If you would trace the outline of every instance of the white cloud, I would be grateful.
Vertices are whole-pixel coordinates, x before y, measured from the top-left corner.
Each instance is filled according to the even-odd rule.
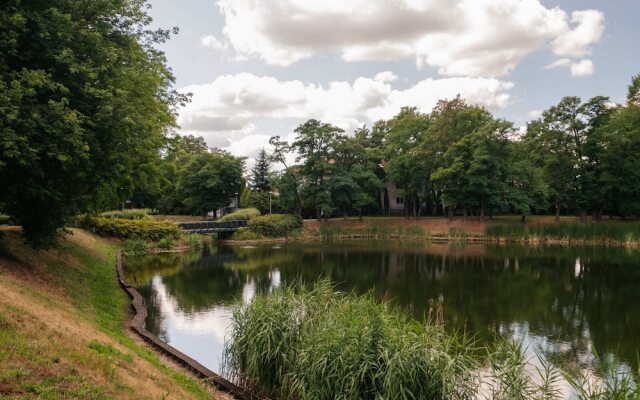
[[[594,66],[592,60],[585,59],[578,62],[571,64],[570,70],[573,77],[582,77],[592,75],[594,72]]]
[[[392,82],[398,80],[399,77],[394,73],[391,71],[384,71],[375,75],[374,80],[384,82]]]
[[[226,46],[219,40],[214,36],[212,35],[205,35],[200,38],[201,44],[207,47],[209,47],[216,50],[221,50],[225,49]]]
[[[440,99],[452,98],[459,94],[471,103],[485,106],[491,109],[499,109],[508,105],[510,100],[509,90],[514,86],[511,82],[490,78],[461,78],[425,79],[406,89],[396,89],[390,84],[398,78],[389,70],[372,77],[360,77],[351,82],[345,81],[335,81],[321,85],[294,80],[282,81],[272,77],[258,76],[248,73],[221,76],[210,83],[185,87],[182,91],[193,93],[192,101],[181,111],[179,121],[184,133],[204,136],[210,145],[229,149],[236,154],[250,155],[254,151],[264,146],[272,132],[285,136],[298,124],[309,118],[316,118],[339,126],[349,132],[356,128],[383,118],[392,118],[403,106],[414,106],[423,112],[429,112]],[[290,128],[282,130],[283,123]]]
[[[270,64],[288,65],[322,52],[336,52],[346,61],[364,61],[396,59],[406,57],[414,58],[418,66],[427,65],[437,68],[440,74],[450,76],[500,76],[512,71],[527,54],[549,46],[558,57],[579,58],[589,54],[593,44],[600,40],[604,29],[604,15],[596,10],[574,11],[570,16],[560,8],[547,8],[538,0],[380,0],[373,2],[366,0],[275,0],[271,1],[239,0],[218,0],[218,5],[225,19],[224,36],[239,55],[260,58]]]
[[[536,119],[542,116],[542,110],[532,110],[528,112],[527,115],[529,118]]]
[[[553,50],[556,55],[577,58],[591,54],[591,45],[599,41],[604,31],[604,14],[596,10],[585,10],[581,11],[574,11],[571,15],[571,22],[573,29],[566,30],[553,41]]]
[[[571,59],[567,58],[561,58],[545,66],[544,69],[551,69],[561,67],[569,67],[571,64]]]
[[[563,68],[569,68],[572,77],[582,77],[592,75],[594,72],[594,65],[592,61],[588,59],[584,59],[576,62],[572,62],[570,58],[563,58],[556,61],[545,66],[544,69]]]

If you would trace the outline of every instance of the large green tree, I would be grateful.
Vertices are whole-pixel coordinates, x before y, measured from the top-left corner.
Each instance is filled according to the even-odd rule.
[[[6,0],[0,7],[0,185],[0,200],[5,210],[24,228],[25,236],[33,245],[50,245],[67,221],[78,213],[116,202],[131,194],[136,182],[150,183],[158,173],[155,164],[169,128],[175,124],[174,107],[186,99],[171,90],[173,78],[162,53],[153,46],[167,39],[170,32],[148,30],[151,18],[145,13],[144,1],[118,0],[85,1],[63,0],[32,1]]]
[[[308,207],[314,209],[318,220],[324,215],[328,216],[334,211],[331,196],[328,176],[335,146],[344,131],[330,124],[312,119],[295,128],[296,138],[292,145],[297,151],[301,165],[301,171],[305,179],[301,188],[301,195],[303,203]]]
[[[231,199],[239,195],[243,180],[244,159],[235,157],[224,151],[217,150],[207,153],[201,153],[190,156],[180,168],[177,178],[177,192],[190,213],[204,215],[209,212],[229,205]]]

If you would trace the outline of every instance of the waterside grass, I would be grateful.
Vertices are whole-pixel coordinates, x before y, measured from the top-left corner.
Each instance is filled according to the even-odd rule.
[[[564,243],[568,244],[593,243],[612,245],[621,245],[633,247],[640,245],[640,223],[632,222],[577,222],[575,223],[543,224],[499,224],[491,225],[486,228],[485,235],[489,241],[501,241],[533,244],[540,243]]]
[[[223,359],[224,373],[238,383],[264,396],[275,399],[474,399],[500,399],[547,400],[563,398],[562,387],[571,386],[576,399],[640,399],[638,384],[640,376],[636,373],[619,374],[620,368],[601,362],[596,370],[563,371],[552,365],[540,354],[531,360],[522,344],[498,337],[492,345],[479,346],[462,333],[452,333],[446,330],[436,310],[422,324],[368,295],[361,296],[336,292],[327,280],[310,285],[293,285],[282,287],[268,295],[259,295],[248,304],[238,306],[233,313],[232,324]]]

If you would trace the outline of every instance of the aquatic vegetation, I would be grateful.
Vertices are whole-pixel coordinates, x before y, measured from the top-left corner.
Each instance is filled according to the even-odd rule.
[[[424,399],[549,400],[562,398],[561,382],[569,383],[579,400],[604,399],[639,399],[639,374],[621,374],[616,366],[587,373],[582,370],[566,372],[551,364],[542,354],[530,360],[522,344],[499,337],[489,346],[479,346],[462,333],[446,331],[437,311],[430,313],[425,322],[419,322],[377,300],[370,294],[359,296],[352,293],[336,292],[328,281],[322,280],[312,285],[300,284],[285,286],[268,295],[258,295],[251,303],[237,306],[233,313],[231,332],[226,343],[223,361],[223,372],[234,381],[263,395],[279,399]]]

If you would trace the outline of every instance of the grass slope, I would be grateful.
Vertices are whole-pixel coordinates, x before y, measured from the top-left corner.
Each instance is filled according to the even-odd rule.
[[[116,244],[76,229],[57,250],[35,251],[24,244],[18,232],[5,230],[0,240],[0,347],[0,398],[34,398],[55,399],[78,398],[101,399],[113,398],[126,399],[201,399],[226,396],[216,394],[206,385],[179,370],[167,365],[153,352],[126,334],[125,327],[129,300],[115,280],[114,267]]]

